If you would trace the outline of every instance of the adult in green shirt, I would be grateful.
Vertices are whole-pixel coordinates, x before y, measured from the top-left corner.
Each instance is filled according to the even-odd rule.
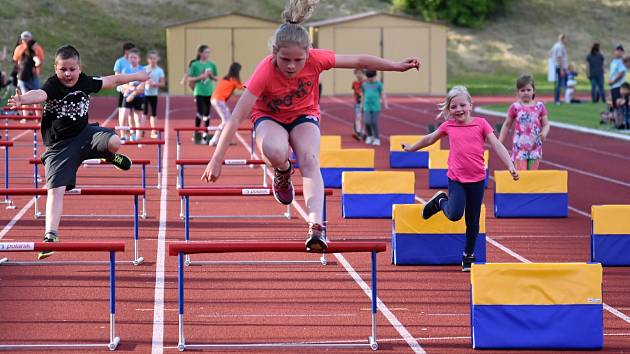
[[[190,81],[195,83],[194,89],[194,93],[197,110],[195,121],[195,127],[200,127],[202,119],[206,128],[210,122],[209,118],[210,114],[210,99],[214,89],[214,83],[218,74],[216,64],[209,60],[210,48],[206,45],[200,45],[197,52],[197,59],[190,65],[188,74]],[[194,139],[196,143],[207,143],[209,139],[206,131],[201,135],[196,131],[194,135]]]

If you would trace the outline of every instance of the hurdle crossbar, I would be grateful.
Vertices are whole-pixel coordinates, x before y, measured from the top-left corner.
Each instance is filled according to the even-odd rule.
[[[185,241],[190,242],[190,196],[245,196],[249,197],[274,195],[271,188],[249,187],[205,187],[203,188],[187,188],[178,190],[179,196],[184,198],[184,221]],[[286,260],[278,261],[263,260],[249,261],[242,260],[236,261],[192,261],[189,255],[186,256],[186,265],[231,264],[239,264],[243,265],[252,264],[278,264],[297,263],[301,264],[306,263],[318,263],[322,265],[327,265],[327,260],[325,254],[321,254],[319,261],[302,260],[296,261],[290,261]],[[196,218],[206,217],[207,218],[265,218],[278,217],[278,215],[257,215],[253,216],[239,215],[203,215]],[[323,221],[324,227],[327,223],[326,210],[326,197],[333,194],[333,189],[324,189],[323,214]],[[287,211],[284,215],[290,220],[291,216],[290,211],[290,205],[287,205]],[[295,196],[303,195],[303,189],[295,189]],[[325,226],[324,236],[329,240],[327,228]]]
[[[4,106],[3,109],[3,111],[42,111],[43,109],[44,108],[40,106],[32,107],[15,107]]]
[[[120,338],[116,334],[116,299],[115,266],[116,262],[115,257],[115,253],[124,251],[125,247],[124,242],[62,242],[56,243],[34,242],[0,242],[0,252],[38,252],[43,251],[78,252],[109,252],[109,261],[103,261],[109,264],[109,287],[110,297],[109,330],[109,343],[64,343],[0,344],[0,350],[11,350],[35,348],[69,348],[106,347],[111,351],[115,350],[120,342]]]
[[[165,143],[165,140],[161,139],[138,139],[136,140],[127,140],[121,141],[121,145],[135,145],[139,147],[143,145],[157,145],[157,183],[156,188],[161,190],[162,158],[162,147]]]
[[[288,348],[345,348],[368,347],[374,350],[378,350],[376,327],[377,299],[377,272],[376,253],[386,251],[386,244],[382,242],[364,242],[338,241],[329,243],[328,248],[325,253],[371,252],[371,333],[366,343],[330,342],[268,343],[222,343],[194,344],[186,343],[184,332],[184,256],[189,254],[210,253],[270,252],[291,252],[296,253],[307,252],[301,242],[199,242],[194,243],[174,242],[169,244],[169,256],[178,256],[178,350],[183,351],[188,348],[235,349]]]
[[[257,159],[225,159],[222,163],[222,165],[231,166],[250,166],[248,167],[260,166],[262,171],[263,180],[262,187],[268,187],[267,178],[267,169],[266,164],[263,160]],[[177,188],[185,188],[184,177],[185,179],[185,166],[189,165],[196,166],[206,166],[210,161],[210,159],[176,159],[177,172]],[[180,217],[182,216],[181,209],[182,209],[180,204]]]
[[[76,188],[65,192],[65,195],[103,195],[134,196],[134,212],[133,216],[134,224],[134,259],[127,261],[119,261],[119,263],[130,263],[137,265],[144,263],[144,258],[139,255],[139,207],[138,196],[145,194],[145,190],[141,188],[129,188],[125,189],[113,188]],[[8,189],[0,190],[0,193],[7,195],[32,196],[38,196],[47,195],[47,189],[43,188],[36,189],[32,188],[10,188]],[[103,262],[97,261],[48,261],[26,262],[15,262],[6,260],[3,264],[36,265],[57,265],[80,264],[100,264]],[[63,215],[67,217],[71,217],[74,215]]]
[[[212,132],[224,129],[217,126],[210,126],[208,127],[176,127],[173,129],[176,135],[176,158],[178,161],[181,157],[181,145],[180,132],[186,131],[191,132]],[[250,149],[251,147],[250,155],[249,159],[254,159],[254,143],[255,131],[250,127],[238,127],[237,132],[250,132]]]
[[[146,190],[146,166],[150,165],[151,161],[147,159],[132,159],[132,165],[141,165],[141,188]],[[39,188],[38,183],[39,179],[38,170],[38,166],[42,163],[41,158],[29,159],[29,164],[34,165],[33,176],[34,188]],[[84,167],[98,165],[110,165],[111,163],[103,159],[89,159],[83,161],[82,164]],[[133,215],[113,215],[115,216],[104,214],[92,214],[88,215],[65,215],[63,216],[76,217],[92,217],[96,216],[101,217],[133,217]],[[146,193],[142,195],[142,207],[140,215],[141,219],[146,219],[148,215],[146,207]],[[34,196],[35,219],[43,215],[39,210],[38,202],[39,196]],[[79,188],[85,187],[90,188],[101,188],[97,186],[83,186]],[[119,187],[130,187],[128,186],[116,186]]]

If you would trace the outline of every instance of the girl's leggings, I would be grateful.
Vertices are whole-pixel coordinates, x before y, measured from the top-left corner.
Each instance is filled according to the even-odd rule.
[[[479,231],[479,223],[481,208],[483,197],[485,180],[469,183],[462,183],[449,179],[448,190],[448,199],[440,201],[440,207],[449,220],[454,221],[461,219],[465,210],[466,236],[466,241],[464,253],[468,255],[473,255],[476,241]]]
[[[379,128],[378,123],[380,111],[365,111],[364,116],[366,131],[367,135],[375,138],[379,138]]]

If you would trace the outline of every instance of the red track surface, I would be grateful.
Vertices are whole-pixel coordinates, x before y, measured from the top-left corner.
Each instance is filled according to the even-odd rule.
[[[350,266],[369,287],[369,257],[365,254],[345,254],[341,256],[328,255],[329,265],[219,265],[186,268],[186,337],[188,343],[226,342],[363,341],[369,336],[370,301],[348,271]],[[572,208],[568,219],[494,219],[491,207],[487,208],[488,259],[492,262],[545,262],[588,261],[591,204],[630,203],[630,143],[553,128],[544,147],[545,159],[540,168],[569,170],[569,203]],[[140,221],[140,252],[146,262],[138,267],[123,263],[117,267],[117,333],[121,338],[119,352],[177,351],[177,258],[168,256],[165,243],[184,240],[184,224],[179,218],[179,201],[175,187],[175,136],[172,127],[189,127],[193,121],[194,104],[190,98],[170,98],[168,121],[164,122],[166,98],[160,97],[160,119],[165,126],[168,190],[147,189],[149,218]],[[106,342],[108,338],[108,278],[106,266],[11,267],[0,266],[0,344],[22,342]],[[471,353],[469,319],[469,277],[454,266],[412,267],[391,266],[391,246],[387,252],[378,255],[379,269],[378,294],[387,310],[409,333],[408,341],[415,341],[428,353]],[[303,241],[307,227],[297,211],[291,219],[195,219],[191,221],[191,240],[232,241]],[[381,114],[383,146],[376,148],[377,169],[388,169],[388,135],[426,132],[426,125],[434,123],[436,98],[390,97],[391,109]],[[630,351],[630,269],[622,267],[604,270],[604,302],[625,315],[626,321],[605,310],[605,352]],[[116,259],[132,258],[132,219],[64,218],[60,230],[61,241],[125,241],[126,251]],[[383,219],[341,219],[340,190],[328,199],[329,236],[334,240],[390,241],[391,221]],[[33,219],[28,196],[15,196],[16,210],[0,210],[1,241],[41,241],[45,221]],[[206,212],[232,214],[281,213],[285,210],[270,197],[244,199],[240,197],[192,197],[191,208],[195,214]],[[342,147],[363,146],[350,138],[353,110],[351,97],[322,99],[323,134],[342,134]],[[92,166],[79,169],[78,187],[140,186],[139,168],[123,173],[109,166]],[[131,198],[123,196],[79,196],[65,199],[64,213],[132,213]],[[12,132],[16,145],[11,150],[11,188],[32,188],[32,166],[27,163],[32,156],[32,132]],[[379,350],[387,352],[412,352],[410,345],[381,312],[378,316]],[[196,255],[195,260],[318,260],[319,255],[274,253]],[[222,178],[215,185],[255,185],[260,183],[259,169],[225,165]],[[150,187],[157,185],[157,159],[155,146],[123,146],[121,151],[136,159],[151,159],[147,182]],[[91,119],[116,126],[113,110],[116,98],[96,98],[92,104]],[[191,132],[182,132],[182,159],[208,158],[212,148],[191,143]],[[435,193],[427,187],[427,170],[416,170],[416,195],[423,199]],[[245,159],[249,137],[245,131],[225,158]],[[106,255],[60,252],[51,257],[55,260],[107,259]],[[204,167],[187,167],[187,188],[203,185],[198,179]],[[34,260],[33,253],[0,254],[11,259]],[[484,198],[487,206],[492,206],[492,181]],[[504,169],[491,152],[490,169]],[[476,102],[500,102],[511,98],[476,98]]]

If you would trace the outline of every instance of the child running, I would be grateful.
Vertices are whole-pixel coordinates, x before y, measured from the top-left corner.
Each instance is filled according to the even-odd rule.
[[[503,124],[499,136],[499,141],[505,145],[508,133],[514,125],[513,145],[511,157],[515,164],[517,170],[538,170],[540,159],[542,159],[542,144],[549,132],[550,127],[548,119],[548,114],[543,102],[539,101],[535,101],[535,85],[532,75],[524,74],[517,79],[516,84],[518,101],[512,104],[508,111],[506,119]]]
[[[216,88],[211,97],[211,105],[218,113],[221,119],[221,123],[218,130],[214,133],[213,138],[209,141],[209,145],[213,146],[217,146],[221,132],[221,131],[231,116],[230,110],[227,104],[227,102],[235,89],[244,89],[240,79],[240,75],[241,65],[237,62],[233,62],[230,67],[227,75],[222,78],[218,83]]]
[[[438,129],[425,136],[413,145],[403,144],[404,151],[416,151],[432,144],[444,136],[449,136],[450,152],[448,158],[448,195],[442,191],[438,191],[425,205],[422,214],[423,219],[428,219],[435,214],[442,211],[449,220],[454,221],[461,219],[465,210],[466,240],[462,261],[462,272],[470,271],[471,264],[475,262],[474,251],[475,245],[479,230],[479,222],[486,175],[484,159],[484,142],[488,143],[507,167],[515,180],[518,180],[519,176],[506,148],[497,139],[490,124],[483,118],[471,116],[472,108],[472,100],[466,88],[462,86],[455,86],[448,93],[444,102],[439,105],[441,113],[437,116],[446,120]]]
[[[133,81],[146,81],[149,75],[143,71],[133,74],[120,74],[103,77],[91,77],[82,73],[79,53],[73,46],[67,45],[56,50],[54,67],[55,75],[50,77],[40,89],[31,91],[23,95],[17,89],[15,95],[9,99],[8,104],[14,108],[24,104],[44,103],[41,125],[41,135],[48,150],[41,156],[46,170],[47,195],[44,242],[55,242],[59,241],[57,233],[62,213],[64,192],[73,189],[76,184],[76,173],[83,160],[97,158],[105,159],[119,169],[128,170],[132,163],[128,157],[117,152],[122,142],[112,129],[88,123],[88,113],[90,101],[89,95],[104,89],[109,89]],[[53,252],[41,252],[37,257],[41,259],[50,256]]]
[[[365,129],[363,120],[362,107],[362,96],[363,98],[362,85],[365,80],[365,75],[364,71],[356,68],[353,72],[355,76],[356,80],[352,82],[352,88],[355,100],[355,119],[353,132],[352,137],[357,140],[361,141],[365,140]]]
[[[143,112],[145,117],[149,115],[149,120],[151,128],[154,129],[156,124],[158,96],[159,88],[165,87],[165,75],[163,69],[157,65],[160,58],[156,50],[149,50],[147,54],[147,65],[145,69],[149,74],[149,80],[144,83],[144,91],[145,99],[144,110]],[[153,130],[152,129],[150,137],[155,139],[158,136],[157,131]]]
[[[295,153],[301,169],[308,219],[308,231],[305,246],[307,251],[320,251],[327,248],[324,226],[322,220],[324,189],[319,163],[320,133],[319,125],[320,115],[317,102],[319,76],[322,71],[334,68],[356,68],[391,71],[406,71],[413,68],[419,69],[420,63],[416,57],[396,62],[369,55],[337,55],[332,50],[312,49],[308,31],[300,24],[310,17],[317,0],[289,0],[282,15],[284,23],[278,27],[273,38],[272,54],[262,60],[246,84],[246,89],[238,101],[231,119],[227,122],[216,149],[201,178],[206,181],[216,181],[220,176],[222,163],[230,142],[241,122],[249,117],[254,125],[257,145],[266,163],[274,169],[273,193],[277,201],[288,206],[294,200],[294,189],[290,178],[294,171],[288,155],[291,147]]]

